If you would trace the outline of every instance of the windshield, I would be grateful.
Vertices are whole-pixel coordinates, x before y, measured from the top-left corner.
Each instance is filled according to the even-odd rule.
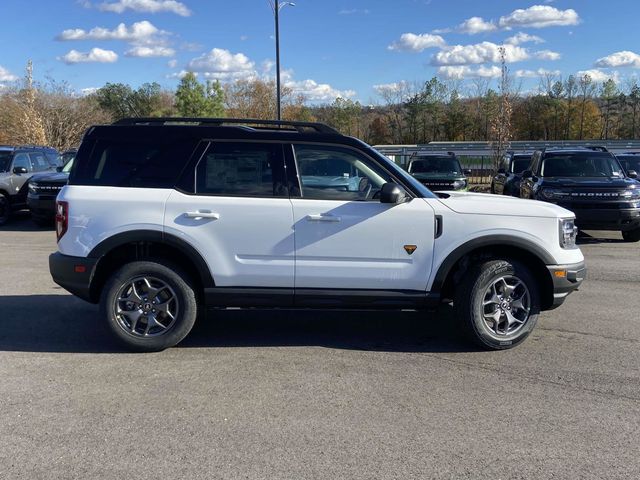
[[[618,156],[618,159],[622,165],[623,169],[627,172],[633,170],[640,174],[640,155],[627,155],[625,156]]]
[[[75,158],[76,153],[74,152],[66,152],[61,155],[63,165],[64,164],[65,165],[69,162]]]
[[[410,164],[409,169],[409,173],[420,173],[443,174],[461,174],[460,164],[456,158],[449,156],[436,156],[417,160],[413,160]]]
[[[11,161],[12,156],[12,152],[8,151],[0,151],[0,172],[4,172],[8,171]]]
[[[591,153],[583,152],[578,153],[556,153],[552,154],[548,157],[544,158],[541,173],[542,177],[614,177],[619,178],[624,176],[617,161],[612,155],[598,152]]]
[[[513,173],[520,174],[527,169],[530,163],[530,156],[521,157],[517,156],[514,156],[511,166],[511,172]]]
[[[74,161],[73,157],[62,169],[61,172],[68,173],[69,173],[73,165]]]

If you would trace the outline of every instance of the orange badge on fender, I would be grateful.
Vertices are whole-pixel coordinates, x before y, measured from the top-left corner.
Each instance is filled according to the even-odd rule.
[[[410,255],[412,255],[415,251],[417,248],[417,246],[415,245],[405,245],[404,248],[406,252]]]

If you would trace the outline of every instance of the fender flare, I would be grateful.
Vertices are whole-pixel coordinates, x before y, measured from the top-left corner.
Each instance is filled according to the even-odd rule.
[[[452,251],[440,265],[434,278],[431,289],[432,292],[440,292],[447,277],[456,263],[467,254],[477,249],[485,247],[500,246],[515,247],[526,251],[535,256],[546,265],[551,265],[556,263],[554,257],[545,249],[532,241],[517,237],[506,235],[494,234],[473,239],[461,245]]]
[[[211,288],[216,286],[208,266],[201,254],[193,247],[183,240],[173,235],[154,230],[133,230],[114,235],[104,240],[94,247],[87,256],[98,261],[114,249],[130,243],[149,242],[167,245],[178,250],[191,260],[198,272],[204,288]]]

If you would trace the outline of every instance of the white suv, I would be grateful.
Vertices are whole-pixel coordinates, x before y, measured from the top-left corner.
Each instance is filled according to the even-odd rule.
[[[484,349],[507,349],[523,341],[535,326],[539,312],[556,307],[581,284],[585,274],[584,257],[575,244],[574,214],[552,204],[484,194],[443,192],[436,195],[371,147],[321,124],[219,119],[127,119],[110,126],[96,126],[88,131],[79,150],[68,182],[57,198],[58,252],[50,256],[50,271],[56,283],[85,300],[98,304],[111,331],[132,350],[162,350],[183,340],[205,307],[255,307],[345,309],[433,309],[443,302],[452,302],[457,315],[471,338]]]

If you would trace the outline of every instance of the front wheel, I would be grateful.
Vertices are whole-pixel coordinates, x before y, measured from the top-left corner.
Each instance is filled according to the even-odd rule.
[[[622,235],[624,240],[627,242],[636,242],[640,241],[640,227],[637,228],[632,230],[624,231],[622,231]]]
[[[538,283],[527,267],[515,260],[501,259],[485,261],[474,265],[466,275],[455,295],[454,304],[456,315],[463,323],[465,332],[472,341],[484,349],[497,350],[512,348],[526,339],[535,326],[540,310],[540,297]]]
[[[100,303],[101,312],[109,329],[124,346],[133,351],[160,351],[174,346],[184,339],[194,325],[198,311],[195,291],[191,283],[191,279],[174,266],[157,261],[139,261],[126,264],[113,274],[103,290]]]

